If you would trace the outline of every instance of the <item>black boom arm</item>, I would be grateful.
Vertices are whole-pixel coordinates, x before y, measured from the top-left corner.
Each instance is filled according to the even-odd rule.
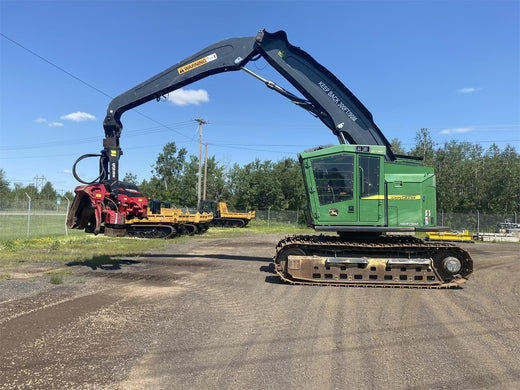
[[[105,132],[103,159],[102,179],[110,178],[117,181],[118,169],[118,162],[121,151],[119,141],[123,126],[120,119],[124,112],[154,99],[159,99],[168,93],[208,76],[229,71],[245,70],[261,80],[270,88],[281,94],[319,118],[338,138],[341,143],[369,145],[382,145],[387,147],[386,160],[395,160],[388,141],[373,121],[372,115],[364,105],[329,71],[313,59],[308,53],[290,44],[284,31],[269,33],[262,28],[255,37],[232,38],[213,44],[113,99],[108,108],[103,124]],[[263,79],[244,67],[249,61],[253,61],[262,57],[306,98],[299,98],[271,81]]]

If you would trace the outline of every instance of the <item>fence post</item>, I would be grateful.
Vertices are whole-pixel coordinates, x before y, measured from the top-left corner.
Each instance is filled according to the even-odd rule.
[[[268,209],[268,227],[270,227],[270,212],[271,206],[269,206]]]
[[[70,206],[70,202],[68,198],[64,195],[64,197],[67,201],[67,207],[65,217],[65,232],[67,236],[68,234],[68,232],[67,219]]]
[[[481,233],[480,232],[480,217],[479,210],[477,210],[477,234]]]
[[[441,213],[441,226],[444,226],[444,211],[442,208]]]
[[[29,200],[28,205],[28,212],[27,229],[27,238],[31,237],[30,236],[30,222],[31,204],[31,199],[29,195],[28,195],[26,191],[25,193]]]

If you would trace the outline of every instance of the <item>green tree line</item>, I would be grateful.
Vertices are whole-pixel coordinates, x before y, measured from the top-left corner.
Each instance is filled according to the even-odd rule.
[[[464,212],[477,210],[492,213],[507,213],[518,212],[520,208],[520,154],[509,144],[503,150],[493,143],[486,151],[481,145],[469,142],[460,142],[452,140],[439,145],[433,142],[428,129],[422,129],[417,133],[414,147],[408,154],[424,158],[424,165],[434,167],[437,181],[437,208],[453,212]]]
[[[235,164],[229,168],[220,163],[213,156],[208,158],[206,167],[203,172],[207,172],[205,176],[206,199],[224,201],[231,207],[237,209],[266,209],[270,207],[277,210],[295,210],[304,206],[305,198],[303,182],[298,162],[294,159],[288,158],[276,162],[268,160],[264,161],[256,160],[243,166]],[[196,207],[197,201],[197,190],[199,159],[195,155],[188,156],[186,148],[179,148],[172,142],[164,146],[163,151],[158,157],[151,173],[151,178],[138,183],[136,176],[128,173],[122,180],[137,184],[143,194],[147,197],[169,202],[178,207]]]
[[[422,129],[416,134],[414,147],[407,151],[397,139],[392,140],[392,149],[395,154],[405,154],[422,157],[424,165],[435,168],[437,183],[437,207],[448,212],[465,212],[477,210],[492,213],[507,213],[518,212],[520,208],[520,154],[511,146],[500,148],[494,144],[485,150],[481,145],[469,142],[450,141],[440,145],[432,141],[430,131]],[[305,207],[305,190],[298,161],[294,158],[286,158],[276,161],[257,159],[242,166],[235,164],[229,167],[219,162],[213,155],[207,159],[206,190],[206,199],[226,201],[229,207],[236,209],[253,209],[296,210]],[[127,174],[123,180],[137,184],[144,196],[169,202],[178,207],[196,207],[199,159],[171,142],[165,145],[154,164],[150,178],[139,182],[134,174]],[[17,183],[12,190],[5,178],[4,172],[0,168],[0,199],[9,199],[17,196],[24,197],[26,192],[32,197],[57,197],[56,192],[48,182],[39,193],[34,185],[23,187]]]

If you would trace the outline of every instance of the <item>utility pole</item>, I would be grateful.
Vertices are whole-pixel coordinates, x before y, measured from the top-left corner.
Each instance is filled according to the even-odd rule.
[[[204,171],[204,176],[203,195],[203,199],[206,199],[206,195],[207,179],[207,168],[208,150],[208,142],[206,142],[205,147],[205,152]]]
[[[207,124],[208,123],[201,118],[196,118],[195,121],[199,123],[199,161],[198,178],[197,199],[197,209],[201,208],[200,207],[201,199],[201,191],[202,187],[201,183],[202,169],[202,126],[203,124]]]

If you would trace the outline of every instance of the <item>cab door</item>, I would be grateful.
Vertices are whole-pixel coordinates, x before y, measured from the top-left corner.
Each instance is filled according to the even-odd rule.
[[[337,154],[330,156],[316,158],[306,162],[305,167],[309,200],[311,204],[312,212],[312,216],[315,224],[320,225],[349,225],[357,222],[358,212],[357,208],[358,196],[355,195],[357,191],[355,179],[355,154]]]
[[[359,222],[367,222],[384,223],[384,198],[383,175],[382,171],[383,163],[383,158],[379,156],[358,155],[359,195]]]

